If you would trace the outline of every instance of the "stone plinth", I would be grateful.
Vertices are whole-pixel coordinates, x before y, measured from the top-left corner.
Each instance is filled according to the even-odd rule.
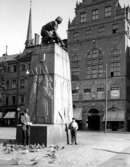
[[[31,133],[30,140],[31,144],[39,143],[40,144],[45,144],[45,146],[52,144],[67,143],[68,135],[65,130],[65,125],[71,121],[73,115],[72,110],[72,95],[71,84],[70,63],[68,53],[62,48],[56,44],[50,44],[50,45],[34,47],[32,53],[30,68],[30,73],[28,76],[28,83],[27,92],[26,105],[29,109],[30,115],[31,120],[34,125],[31,126]],[[21,145],[22,133],[20,126],[18,126],[17,131],[17,137],[16,142]]]
[[[29,106],[30,114],[32,122],[38,124],[61,124],[66,122],[66,123],[70,122],[73,114],[72,111],[72,96],[71,85],[70,64],[69,57],[67,52],[56,44],[49,44],[51,45],[41,46],[34,48],[32,55],[31,64],[30,74],[28,77],[28,92],[29,92],[27,100],[27,106]]]
[[[39,124],[33,124],[35,125],[31,125],[30,130],[30,144],[42,144],[40,145],[44,144],[46,146],[58,144],[66,144],[66,139],[65,128],[63,124],[61,125],[53,125],[49,124],[51,125],[43,124],[45,125]],[[22,131],[21,126],[18,126],[17,129],[16,138],[17,144],[22,144]]]

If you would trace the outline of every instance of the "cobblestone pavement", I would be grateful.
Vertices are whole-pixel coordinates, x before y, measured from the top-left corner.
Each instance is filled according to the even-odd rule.
[[[79,130],[78,135],[78,145],[68,145],[60,146],[56,148],[55,146],[51,146],[46,148],[34,149],[36,150],[31,151],[27,149],[26,150],[22,149],[15,149],[14,151],[8,152],[4,150],[2,145],[0,145],[0,167],[17,167],[15,166],[24,167],[32,166],[41,167],[95,167],[130,167],[130,134],[128,133],[115,133],[93,132],[80,132]],[[0,128],[0,140],[3,136],[3,138],[10,139],[10,138],[15,139],[15,133],[16,133],[15,129],[4,129]],[[11,138],[10,136],[11,133]]]

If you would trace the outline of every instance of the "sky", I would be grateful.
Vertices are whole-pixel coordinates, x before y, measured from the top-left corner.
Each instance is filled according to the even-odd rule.
[[[28,0],[0,0],[0,56],[5,53],[7,44],[8,48],[7,50],[9,55],[11,54],[15,54],[23,52],[25,44],[26,39],[28,22],[30,5],[30,1]],[[34,33],[36,33],[40,34],[41,29],[42,25],[43,25],[50,21],[54,20],[57,16],[62,16],[63,20],[62,24],[59,26],[59,30],[58,31],[62,39],[67,38],[67,34],[68,20],[72,20],[74,18],[75,14],[75,9],[76,3],[77,1],[81,2],[83,0],[32,0],[32,28],[33,36],[34,38]],[[120,0],[120,2],[122,6],[130,4],[130,0]]]

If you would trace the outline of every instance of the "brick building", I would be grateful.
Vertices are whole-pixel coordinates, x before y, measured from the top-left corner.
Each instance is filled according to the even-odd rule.
[[[126,7],[122,8],[118,0],[83,0],[82,2],[76,4],[75,12],[75,16],[71,23],[69,21],[68,30],[68,50],[70,57],[71,62],[73,103],[75,111],[81,111],[82,117],[79,122],[82,122],[83,129],[96,130],[104,130],[105,127],[110,130],[130,130],[130,68],[129,70],[130,62],[130,47],[130,8]]]

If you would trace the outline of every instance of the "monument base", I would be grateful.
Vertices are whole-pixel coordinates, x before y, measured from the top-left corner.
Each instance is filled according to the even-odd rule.
[[[63,124],[34,124],[30,126],[30,144],[42,144],[40,145],[44,144],[47,148],[47,146],[52,145],[67,144],[67,137],[65,129],[65,125]],[[22,130],[21,125],[19,125],[17,126],[16,137],[16,143],[18,144],[22,144]]]

